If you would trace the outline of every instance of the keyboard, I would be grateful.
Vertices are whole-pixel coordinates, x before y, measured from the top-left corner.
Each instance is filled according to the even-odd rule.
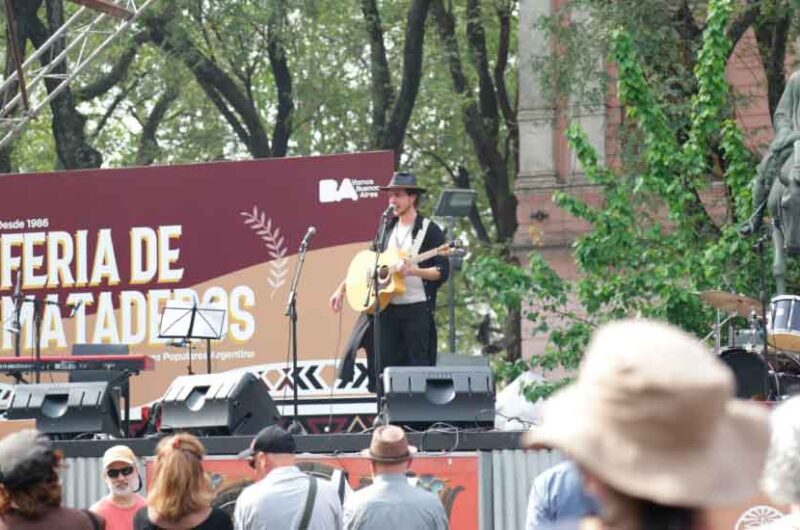
[[[43,357],[38,361],[29,357],[0,357],[0,372],[32,372],[36,370],[37,364],[40,372],[66,372],[78,370],[142,371],[153,371],[155,367],[155,361],[147,355],[88,355],[84,356],[65,356]]]

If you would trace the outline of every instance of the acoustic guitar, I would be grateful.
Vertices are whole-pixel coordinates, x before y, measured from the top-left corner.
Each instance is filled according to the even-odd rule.
[[[421,262],[436,256],[448,256],[455,253],[463,252],[461,242],[456,240],[413,256],[409,256],[404,252],[394,248],[389,249],[379,254],[374,251],[366,250],[359,252],[353,259],[349,267],[345,281],[346,289],[346,297],[349,305],[356,311],[371,314],[375,311],[375,291],[372,282],[377,253],[378,284],[378,295],[381,311],[385,308],[392,298],[405,292],[405,283],[403,274],[397,271],[398,265],[404,258],[412,264]]]

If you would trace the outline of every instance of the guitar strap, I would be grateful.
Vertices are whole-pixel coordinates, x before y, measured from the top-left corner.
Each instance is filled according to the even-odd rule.
[[[427,217],[422,220],[422,225],[412,240],[411,254],[416,255],[420,253],[420,249],[430,223],[430,221]]]

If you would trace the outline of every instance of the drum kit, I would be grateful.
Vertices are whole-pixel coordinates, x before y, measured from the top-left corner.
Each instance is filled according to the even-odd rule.
[[[737,397],[744,399],[767,400],[781,400],[800,392],[800,296],[782,294],[771,299],[765,320],[762,305],[758,300],[726,291],[706,291],[699,293],[700,298],[717,309],[717,318],[713,329],[706,338],[714,338],[714,351],[732,370],[735,378]],[[738,330],[732,325],[736,317],[747,318],[747,328]],[[722,329],[728,323],[728,343],[723,346]],[[728,315],[725,319],[720,319],[723,313]]]

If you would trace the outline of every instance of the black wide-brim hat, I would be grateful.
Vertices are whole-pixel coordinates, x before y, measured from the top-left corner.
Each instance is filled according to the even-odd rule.
[[[418,187],[416,175],[409,173],[395,173],[392,177],[388,185],[380,187],[379,190],[386,191],[400,189],[408,191],[415,191],[419,193],[424,193],[427,189],[419,186]]]

